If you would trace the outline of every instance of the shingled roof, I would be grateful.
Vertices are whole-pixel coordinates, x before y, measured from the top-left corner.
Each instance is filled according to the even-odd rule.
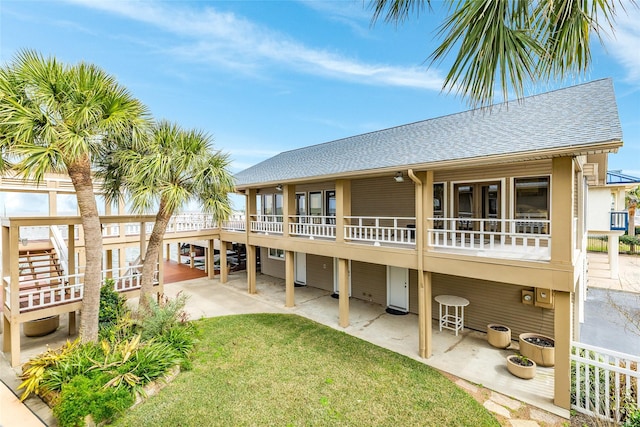
[[[609,142],[621,142],[622,134],[613,87],[612,79],[604,79],[525,98],[521,101],[495,105],[489,109],[468,111],[355,136],[284,152],[242,171],[235,175],[238,188],[270,183],[278,183],[313,178],[319,179],[349,173],[433,165],[443,161],[452,162],[487,157],[531,153],[532,157],[542,155],[544,151],[576,147],[576,152],[597,145]]]

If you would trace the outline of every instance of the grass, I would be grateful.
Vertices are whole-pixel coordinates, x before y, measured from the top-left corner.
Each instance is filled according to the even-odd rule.
[[[202,340],[191,371],[184,372],[161,392],[116,421],[117,426],[244,426],[389,426],[410,425],[433,426],[499,426],[497,420],[476,401],[435,370],[419,362],[296,315],[258,314],[219,317],[198,321],[202,332]]]

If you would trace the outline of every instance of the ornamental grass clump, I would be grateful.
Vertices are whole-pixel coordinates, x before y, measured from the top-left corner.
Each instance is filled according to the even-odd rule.
[[[83,426],[88,415],[96,422],[108,421],[132,405],[138,395],[145,396],[144,387],[168,374],[175,367],[190,368],[192,353],[197,341],[198,329],[190,323],[184,309],[187,297],[179,296],[174,301],[163,297],[143,312],[131,312],[125,308],[125,300],[113,290],[113,283],[106,282],[103,288],[101,304],[101,341],[97,343],[68,342],[59,349],[51,349],[33,358],[24,366],[20,388],[24,388],[22,401],[34,392],[50,405],[61,426]]]

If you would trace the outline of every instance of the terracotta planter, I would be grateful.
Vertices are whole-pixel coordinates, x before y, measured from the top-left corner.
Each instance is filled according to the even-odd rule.
[[[507,327],[502,325],[496,324],[488,324],[487,327],[487,339],[490,345],[494,346],[493,347],[505,349],[511,344],[511,330]]]
[[[52,316],[23,323],[23,332],[25,336],[30,337],[37,337],[47,335],[55,331],[59,326],[59,315]]]
[[[537,365],[547,367],[554,366],[555,362],[555,343],[554,339],[540,334],[532,333],[524,333],[519,335],[520,354],[534,361]],[[551,342],[553,346],[548,346],[532,343],[526,340],[528,338],[533,338],[538,340]]]
[[[517,362],[521,357],[517,355],[511,355],[507,357],[507,368],[510,373],[520,378],[525,379],[530,379],[534,378],[536,371],[536,364],[532,359],[527,359],[529,365],[525,366]]]

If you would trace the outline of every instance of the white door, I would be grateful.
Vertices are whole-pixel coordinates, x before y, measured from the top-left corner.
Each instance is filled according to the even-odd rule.
[[[338,267],[338,258],[334,258],[333,260],[334,282],[334,295],[338,295],[339,293]],[[349,295],[351,298],[351,260],[349,260],[348,263],[348,277]]]
[[[306,254],[302,253],[294,252],[294,283],[298,285],[306,285]]]
[[[408,312],[409,308],[409,272],[407,268],[403,268],[388,266],[387,269],[387,307],[404,312]]]

